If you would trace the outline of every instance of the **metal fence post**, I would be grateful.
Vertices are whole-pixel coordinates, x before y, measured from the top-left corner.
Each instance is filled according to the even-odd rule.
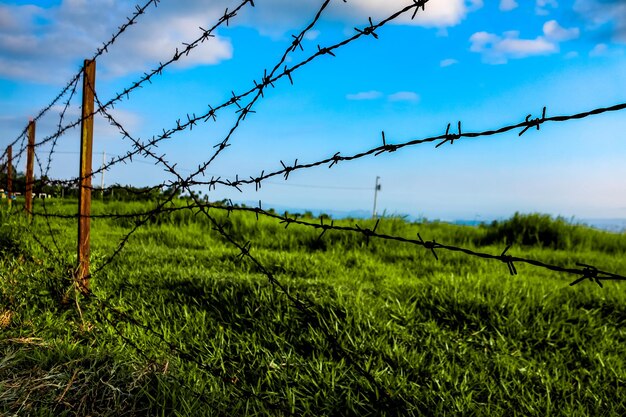
[[[7,167],[7,195],[9,207],[11,205],[12,193],[12,147],[10,144],[7,149],[7,160],[8,158]]]
[[[84,60],[81,137],[80,168],[78,240],[78,266],[76,279],[80,290],[84,293],[88,292],[90,274],[89,270],[90,246],[90,226],[91,204],[92,170],[93,123],[95,86],[96,60]]]
[[[25,189],[25,210],[30,218],[32,215],[33,186],[34,182],[34,163],[35,141],[35,127],[36,129],[35,121],[31,120],[28,126],[28,135],[27,158],[26,180]]]

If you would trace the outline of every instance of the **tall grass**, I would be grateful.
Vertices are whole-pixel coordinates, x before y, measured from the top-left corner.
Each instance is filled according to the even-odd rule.
[[[483,244],[492,244],[497,243],[536,246],[543,248],[579,251],[596,250],[610,254],[622,253],[626,247],[626,233],[619,234],[596,230],[583,225],[572,224],[562,217],[554,218],[545,214],[522,214],[516,213],[513,217],[504,221],[496,221],[485,227],[486,232],[481,242]]]
[[[312,315],[303,315],[254,265],[241,260],[236,250],[225,242],[204,217],[185,210],[159,215],[135,233],[118,259],[91,279],[95,297],[84,298],[72,293],[71,278],[76,236],[74,221],[35,219],[31,227],[23,217],[0,214],[0,313],[11,310],[13,317],[0,333],[0,415],[114,415],[486,415],[493,416],[586,415],[625,415],[626,401],[621,394],[626,385],[626,296],[620,283],[608,283],[603,290],[589,283],[576,287],[551,272],[520,264],[517,277],[510,277],[505,266],[450,253],[439,253],[439,262],[425,249],[396,242],[367,241],[359,234],[328,231],[320,241],[318,231],[292,224],[287,230],[275,220],[237,212],[211,211],[234,237],[243,242],[251,240],[253,253],[293,295],[311,304]],[[624,236],[603,233],[542,215],[517,215],[506,221],[475,227],[426,222],[408,223],[398,218],[382,219],[378,231],[389,234],[428,239],[500,253],[504,244],[515,243],[515,253],[567,265],[580,260],[623,273],[626,267]],[[92,251],[95,267],[110,253],[134,222],[127,219],[98,219],[93,222]],[[155,203],[105,203],[94,201],[95,212],[142,212]],[[34,241],[29,229],[56,254],[56,247],[47,235],[49,227],[56,232],[61,255],[51,256]],[[57,202],[46,209],[69,213],[76,208],[68,202]],[[335,223],[373,228],[372,220],[347,220]],[[325,338],[326,328],[336,334],[339,347]],[[372,379],[365,378],[358,368],[365,369]]]

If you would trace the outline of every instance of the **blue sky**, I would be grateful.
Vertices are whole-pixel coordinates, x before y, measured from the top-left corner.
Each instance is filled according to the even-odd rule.
[[[280,162],[313,162],[340,152],[344,156],[379,146],[383,129],[390,144],[444,133],[448,123],[462,122],[464,131],[481,131],[523,121],[528,113],[537,118],[545,105],[548,115],[565,115],[626,101],[626,0],[511,0],[493,1],[431,0],[415,21],[404,18],[377,31],[379,38],[365,37],[339,50],[336,57],[324,56],[293,74],[294,85],[283,79],[267,92],[232,139],[232,144],[206,171],[227,178],[255,176],[281,167]],[[221,187],[209,193],[211,199],[229,198],[304,209],[371,210],[375,177],[380,175],[379,211],[445,219],[506,217],[515,212],[540,212],[579,218],[626,218],[626,113],[618,112],[578,121],[545,125],[518,138],[517,132],[487,138],[462,140],[446,146],[422,145],[380,156],[292,173],[287,181],[272,179],[258,192],[251,186],[239,191]],[[147,140],[189,113],[200,113],[227,100],[232,91],[245,92],[278,60],[294,35],[311,20],[321,0],[255,0],[256,8],[247,7],[214,37],[115,108],[113,113],[134,136]],[[57,1],[0,1],[0,148],[17,137],[29,119],[48,103],[97,47],[134,11],[134,2],[106,0],[61,0]],[[174,49],[200,35],[199,26],[210,27],[227,7],[235,8],[237,1],[162,0],[158,8],[152,8],[98,60],[97,91],[106,100],[173,54]],[[322,46],[333,44],[353,34],[355,27],[365,27],[369,16],[376,21],[407,5],[411,0],[336,0],[288,63],[294,64]],[[210,156],[237,116],[231,109],[219,114],[217,120],[177,135],[158,149],[187,174]],[[105,186],[115,183],[145,185],[163,182],[169,175],[142,159],[114,167],[104,175]],[[55,179],[77,176],[79,132],[73,129],[60,139],[50,173]],[[94,167],[100,166],[103,151],[108,159],[131,148],[103,119],[96,120]],[[38,123],[37,134],[40,139],[53,132],[61,109],[57,106]],[[68,111],[70,119],[80,114],[78,96]]]

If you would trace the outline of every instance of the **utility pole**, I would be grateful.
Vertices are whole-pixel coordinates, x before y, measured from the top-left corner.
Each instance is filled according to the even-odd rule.
[[[373,214],[373,218],[376,219],[377,217],[377,192],[381,190],[381,186],[379,183],[380,178],[378,175],[376,178],[374,194],[374,201]]]

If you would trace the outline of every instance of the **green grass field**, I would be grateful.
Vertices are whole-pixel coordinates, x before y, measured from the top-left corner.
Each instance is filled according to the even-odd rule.
[[[0,415],[67,416],[357,415],[626,416],[626,283],[606,282],[603,289],[589,281],[570,288],[575,276],[566,276],[527,265],[516,265],[519,274],[511,277],[505,264],[438,250],[439,262],[424,248],[397,242],[365,241],[362,235],[329,231],[318,241],[319,232],[297,225],[285,226],[274,220],[244,213],[211,211],[238,242],[252,241],[251,253],[295,296],[311,306],[305,314],[255,266],[220,236],[203,215],[185,211],[161,215],[137,231],[114,261],[92,277],[93,297],[76,296],[71,279],[75,262],[76,224],[72,219],[47,222],[37,216],[30,227],[22,216],[8,213],[4,207],[0,232],[0,319]],[[479,228],[438,223],[409,224],[399,219],[382,219],[378,231],[414,239],[418,231],[423,238],[497,254],[512,242],[511,253],[569,267],[581,261],[617,273],[626,274],[626,236],[596,231],[539,215],[517,216],[505,222]],[[129,219],[93,219],[92,260],[95,269],[104,263],[134,222]],[[149,209],[148,203],[94,203],[94,213],[129,212]],[[47,211],[71,213],[73,204],[56,201],[47,205]],[[359,227],[373,227],[373,221],[358,220]],[[335,224],[352,225],[355,221],[343,220]]]

